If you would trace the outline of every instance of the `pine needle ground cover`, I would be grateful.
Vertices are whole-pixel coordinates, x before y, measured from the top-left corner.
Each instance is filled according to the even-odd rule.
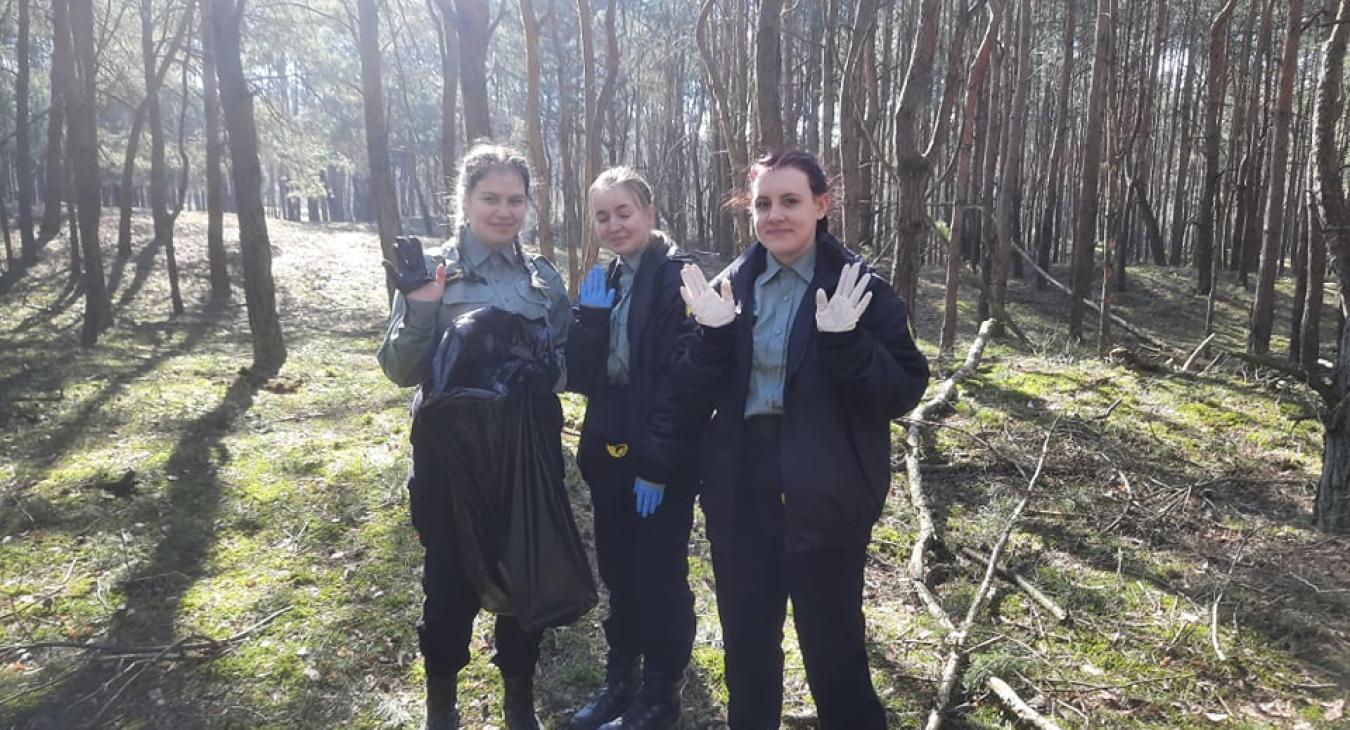
[[[61,240],[50,243],[41,264],[0,284],[0,727],[414,727],[420,722],[422,669],[413,628],[420,607],[420,549],[407,518],[408,399],[381,376],[372,355],[383,333],[386,299],[373,236],[366,228],[269,221],[289,362],[275,378],[252,376],[242,292],[225,304],[206,303],[205,218],[185,212],[177,236],[188,313],[171,317],[161,251],[149,244],[149,220],[136,218],[137,254],[119,262],[107,251],[117,323],[95,348],[79,348],[80,295],[69,283]],[[987,551],[1019,496],[1046,432],[1055,427],[1041,487],[1013,532],[1003,565],[1032,582],[1071,614],[1060,623],[1010,583],[999,582],[968,643],[973,650],[949,727],[1017,727],[985,688],[985,677],[1000,676],[1043,714],[1066,728],[1342,728],[1350,683],[1350,540],[1312,531],[1309,518],[1321,440],[1314,399],[1303,387],[1230,358],[1205,357],[1186,375],[1163,355],[1103,359],[1063,341],[1063,298],[1013,282],[1011,313],[1030,341],[998,340],[924,447],[921,463],[945,548],[932,556],[934,589],[949,613],[960,613],[973,598],[984,567],[961,550]],[[915,527],[905,485],[902,429],[896,425],[895,484],[872,546],[865,588],[874,678],[896,728],[922,724],[945,656],[945,631],[916,602],[904,578]],[[572,627],[548,633],[537,680],[541,716],[558,728],[603,677],[602,607]],[[707,544],[697,527],[689,551],[700,626],[684,696],[686,729],[724,727],[721,645]],[[1193,346],[1201,340],[1203,305],[1184,270],[1140,268],[1115,303],[1121,315],[1170,343]],[[500,682],[489,660],[491,623],[484,614],[475,630],[473,661],[460,677],[461,714],[466,728],[499,725]],[[793,727],[813,727],[810,697],[789,621],[785,715]],[[1217,348],[1241,349],[1249,294],[1232,283],[1220,300]],[[915,307],[924,352],[934,353],[941,278],[930,271]],[[590,512],[586,489],[569,460],[568,489],[588,544]],[[585,403],[566,397],[569,459]],[[962,349],[975,334],[974,296],[963,318]]]

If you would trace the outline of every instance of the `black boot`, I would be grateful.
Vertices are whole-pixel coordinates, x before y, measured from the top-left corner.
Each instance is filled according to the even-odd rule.
[[[672,678],[649,674],[644,679],[644,684],[636,700],[622,716],[600,727],[599,730],[668,730],[676,726],[681,715],[680,696],[683,683],[681,677]]]
[[[618,717],[632,704],[637,695],[641,684],[637,657],[618,657],[611,655],[607,661],[605,681],[591,698],[588,703],[574,714],[568,726],[569,730],[595,730],[605,723]]]
[[[423,730],[456,730],[458,726],[457,701],[457,676],[428,676],[426,680],[426,716],[424,721]]]
[[[503,677],[503,713],[506,730],[540,730],[539,721],[534,712],[533,677],[532,675],[521,677]]]

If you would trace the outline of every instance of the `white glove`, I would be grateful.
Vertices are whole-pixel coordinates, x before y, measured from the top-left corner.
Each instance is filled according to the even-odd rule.
[[[816,293],[817,312],[815,316],[818,331],[840,333],[853,330],[870,303],[872,295],[867,291],[870,275],[860,276],[863,265],[859,262],[844,266],[834,296],[828,299],[823,289],[818,289]]]
[[[717,328],[730,324],[735,318],[737,313],[730,281],[723,279],[720,294],[709,285],[700,269],[694,264],[686,264],[681,271],[683,285],[679,291],[691,314],[700,325],[711,328]]]

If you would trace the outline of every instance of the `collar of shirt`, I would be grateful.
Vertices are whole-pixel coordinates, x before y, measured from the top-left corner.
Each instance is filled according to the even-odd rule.
[[[804,282],[808,283],[813,279],[817,252],[814,244],[790,265],[785,266],[771,253],[767,255],[765,272],[767,281],[776,277],[781,271],[788,270],[795,274]]]
[[[469,228],[465,227],[461,231],[460,242],[466,257],[473,268],[480,271],[498,267],[504,265],[508,268],[514,268],[514,249],[512,245],[499,249],[493,249],[488,246]]]

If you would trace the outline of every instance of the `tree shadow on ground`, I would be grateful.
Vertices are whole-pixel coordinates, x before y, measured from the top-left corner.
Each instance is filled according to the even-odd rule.
[[[122,647],[168,645],[178,639],[177,604],[205,570],[205,560],[214,541],[216,515],[221,505],[223,484],[217,472],[229,458],[221,443],[236,421],[251,408],[256,393],[264,379],[261,375],[237,377],[216,406],[184,428],[165,465],[166,473],[177,475],[162,498],[159,511],[163,533],[151,555],[120,583],[126,604],[113,614],[104,643]],[[159,674],[161,669],[134,662],[125,667],[115,663],[88,661],[44,697],[40,704],[14,719],[14,727],[37,729],[119,725],[118,700],[143,691],[143,687]],[[152,718],[154,727],[196,727],[206,724],[204,718],[180,715],[195,706],[191,703],[172,705],[173,718]],[[143,710],[154,712],[154,704],[136,703]]]

